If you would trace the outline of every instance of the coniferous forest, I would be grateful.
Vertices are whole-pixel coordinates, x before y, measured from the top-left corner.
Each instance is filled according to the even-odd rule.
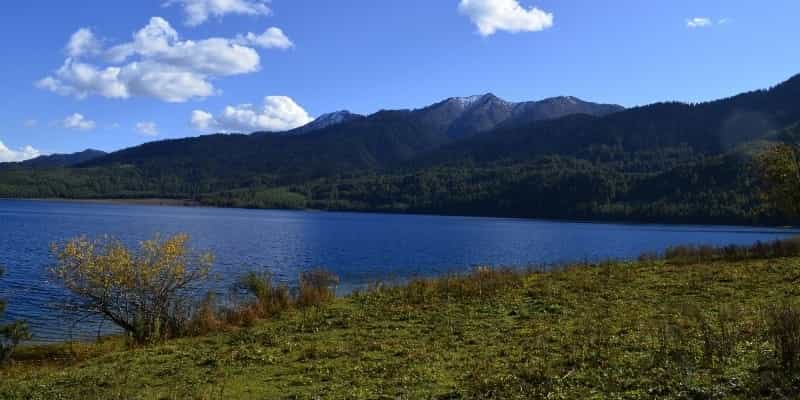
[[[383,111],[310,131],[300,129],[283,133],[219,134],[150,143],[108,154],[94,151],[15,164],[0,164],[0,197],[93,199],[168,198],[193,200],[208,206],[425,213],[461,215],[689,223],[752,224],[782,224],[795,223],[762,200],[758,156],[778,143],[796,143],[800,130],[800,75],[774,87],[703,104],[661,103],[629,109],[583,102],[573,107],[574,98],[549,99],[548,107],[561,107],[560,112],[544,115],[533,106],[497,117],[510,104],[486,94],[466,108],[454,98],[417,110]]]

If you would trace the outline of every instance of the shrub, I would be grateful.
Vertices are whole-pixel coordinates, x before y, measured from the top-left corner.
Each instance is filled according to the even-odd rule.
[[[339,278],[334,274],[328,271],[321,269],[302,272],[300,275],[298,291],[296,302],[299,307],[317,306],[330,301],[335,297],[335,288],[339,282]]]
[[[10,358],[14,350],[20,342],[31,338],[27,325],[23,322],[18,321],[7,325],[0,325],[0,365],[6,363]],[[6,303],[0,298],[0,317],[5,310]],[[2,268],[0,268],[0,276],[1,278],[4,272]]]
[[[768,242],[757,242],[752,245],[746,246],[732,245],[717,247],[706,245],[682,245],[669,247],[664,253],[664,259],[674,262],[702,262],[723,260],[728,261],[738,261],[752,259],[766,259],[800,256],[800,237]],[[652,261],[653,254],[645,254],[639,257],[640,261]]]
[[[236,293],[246,293],[253,301],[238,302],[231,308],[226,310],[225,314],[226,322],[235,326],[249,326],[261,319],[273,317],[291,309],[313,307],[329,302],[335,298],[335,288],[340,279],[333,273],[320,269],[300,273],[299,284],[296,290],[291,290],[287,284],[277,284],[271,274],[265,273],[250,272],[243,276],[234,287]]]
[[[256,301],[252,306],[255,307],[256,314],[260,317],[268,317],[276,315],[291,308],[292,301],[288,285],[282,284],[275,284],[273,277],[270,273],[264,273],[250,272],[242,277],[239,282],[238,288],[254,297]]]
[[[190,329],[191,334],[196,335],[205,335],[218,330],[223,327],[223,322],[217,317],[217,297],[213,292],[209,292],[199,304],[191,320]]]
[[[58,262],[50,272],[75,296],[64,305],[67,309],[90,315],[96,315],[109,320],[125,331],[129,338],[139,345],[177,336],[185,332],[190,315],[192,295],[198,284],[207,278],[213,259],[211,253],[195,253],[188,248],[189,237],[183,233],[164,239],[158,237],[141,243],[140,249],[134,253],[118,240],[109,238],[90,240],[85,237],[80,237],[70,240],[61,246],[53,245],[53,251]]]

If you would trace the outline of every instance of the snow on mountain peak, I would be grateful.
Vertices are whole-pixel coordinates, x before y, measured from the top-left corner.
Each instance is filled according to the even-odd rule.
[[[491,93],[480,95],[476,95],[464,97],[456,97],[449,99],[452,102],[454,102],[463,108],[467,109],[487,101],[491,101],[498,102],[502,104],[510,105],[512,104],[495,96],[495,95]]]

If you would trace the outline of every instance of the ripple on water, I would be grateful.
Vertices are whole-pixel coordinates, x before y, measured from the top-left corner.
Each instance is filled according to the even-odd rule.
[[[646,251],[659,251],[676,244],[746,244],[792,236],[798,232],[790,230],[738,227],[598,224],[530,220],[347,213],[336,213],[172,207],[33,201],[0,200],[0,265],[6,266],[7,274],[0,284],[0,296],[10,300],[6,319],[28,319],[38,341],[94,338],[99,330],[96,322],[73,325],[68,318],[51,307],[66,295],[63,290],[49,280],[47,270],[51,262],[49,244],[78,235],[113,235],[132,245],[157,233],[168,234],[182,232],[190,234],[196,248],[214,250],[216,257],[214,289],[225,289],[245,271],[264,269],[291,283],[304,268],[325,267],[340,275],[345,290],[378,280],[397,280],[415,276],[461,271],[477,265],[538,265],[572,261],[632,258]],[[106,324],[99,329],[103,332],[111,327]]]

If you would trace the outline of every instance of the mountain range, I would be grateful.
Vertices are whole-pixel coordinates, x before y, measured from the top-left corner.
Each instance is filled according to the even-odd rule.
[[[623,110],[621,106],[590,103],[571,97],[561,97],[535,102],[513,103],[505,101],[491,94],[477,96],[451,98],[423,108],[412,110],[383,110],[369,116],[362,116],[343,111],[325,115],[305,126],[288,132],[271,133],[259,132],[249,135],[227,135],[221,134],[149,143],[109,154],[87,162],[82,166],[95,166],[119,164],[188,166],[194,163],[197,168],[215,169],[224,165],[245,169],[250,173],[269,173],[273,172],[294,173],[301,172],[313,176],[363,169],[382,168],[398,165],[419,155],[479,134],[487,133],[500,127],[512,127],[537,121],[577,114],[602,116]]]
[[[492,94],[486,94],[468,97],[454,97],[417,110],[384,110],[370,116],[355,114],[345,110],[324,114],[306,125],[292,130],[280,132],[254,132],[249,136],[273,141],[278,137],[301,136],[328,130],[346,131],[333,135],[354,136],[356,131],[371,130],[379,138],[381,133],[407,123],[405,128],[413,129],[412,123],[423,130],[416,136],[427,142],[417,150],[424,151],[442,144],[493,130],[501,126],[507,127],[576,114],[601,116],[624,110],[622,106],[587,102],[574,97],[558,97],[537,101],[514,103],[503,100]],[[21,167],[45,168],[108,163],[118,159],[120,152],[123,157],[150,151],[157,147],[169,145],[170,141],[148,143],[148,144],[109,155],[101,151],[89,149],[78,153],[48,155],[14,164]],[[181,139],[183,145],[191,146],[206,140],[216,142],[213,134],[209,137]],[[404,149],[390,149],[390,159],[408,158],[410,153]],[[371,156],[372,162],[364,164],[382,164],[379,156]],[[234,136],[230,136],[232,143],[238,139]],[[409,144],[397,143],[401,148]],[[109,159],[99,160],[108,155]],[[403,138],[399,138],[398,142],[403,142]],[[286,138],[287,141],[297,140]],[[154,156],[159,151],[153,151]]]
[[[700,104],[666,102],[626,109],[618,105],[589,103],[574,97],[557,97],[539,101],[512,103],[491,94],[450,98],[423,108],[408,110],[382,110],[367,116],[341,111],[324,115],[303,127],[280,133],[220,134],[153,142],[107,154],[93,153],[75,163],[21,163],[0,176],[0,195],[35,197],[191,197],[208,204],[228,206],[310,208],[542,217],[756,223],[777,218],[772,210],[763,209],[756,194],[757,177],[752,168],[752,156],[767,144],[782,140],[781,132],[798,130],[800,119],[800,75],[773,87]],[[79,188],[62,189],[64,182],[81,182]]]
[[[88,149],[80,152],[68,154],[56,154],[44,155],[31,159],[19,162],[0,163],[0,168],[22,167],[33,168],[45,168],[68,167],[77,165],[106,155],[107,153],[103,151],[92,149]]]

